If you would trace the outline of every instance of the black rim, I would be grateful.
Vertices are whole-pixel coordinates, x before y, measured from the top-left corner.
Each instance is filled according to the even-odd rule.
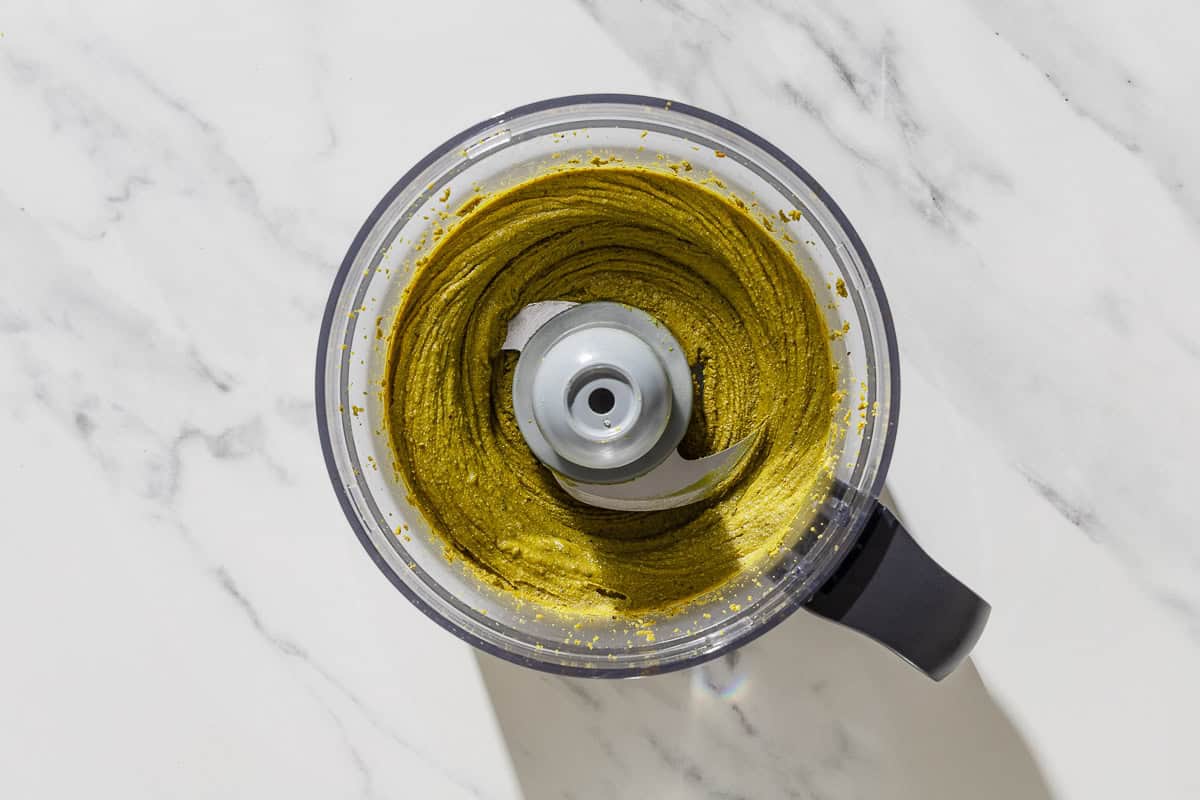
[[[475,124],[443,142],[414,165],[389,190],[370,213],[353,240],[334,279],[323,316],[318,341],[315,377],[316,411],[320,441],[329,477],[347,520],[367,554],[395,588],[436,624],[477,648],[512,663],[550,673],[583,677],[614,678],[666,673],[692,667],[750,643],[779,624],[805,603],[800,597],[779,608],[773,616],[735,640],[724,643],[710,651],[669,664],[612,668],[572,666],[533,660],[498,647],[449,621],[426,603],[398,577],[374,545],[360,521],[338,471],[326,418],[326,357],[337,302],[355,260],[366,239],[392,202],[419,174],[462,142],[514,117],[579,104],[616,104],[669,108],[671,112],[698,118],[734,133],[772,156],[797,176],[813,191],[846,235],[871,282],[882,321],[890,371],[890,400],[885,437],[876,475],[868,492],[876,498],[884,484],[894,447],[899,414],[900,386],[898,346],[892,315],[876,269],[858,233],[838,205],[813,176],[779,148],[736,122],[714,113],[679,102],[642,95],[609,93],[561,96],[519,106]],[[849,546],[858,539],[866,519],[847,535]],[[852,548],[847,545],[829,567],[832,571]]]

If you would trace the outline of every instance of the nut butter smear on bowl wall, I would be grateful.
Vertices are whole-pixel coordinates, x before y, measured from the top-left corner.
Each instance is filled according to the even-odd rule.
[[[664,170],[607,166],[574,168],[539,176],[481,201],[476,195],[459,209],[465,214],[417,265],[391,334],[386,402],[395,462],[412,500],[445,543],[446,558],[462,560],[482,581],[542,605],[572,614],[612,616],[670,612],[754,565],[785,544],[795,518],[811,512],[823,492],[830,447],[835,381],[828,331],[814,294],[791,256],[747,209],[707,188]],[[696,399],[680,451],[697,458],[752,436],[752,452],[706,501],[663,511],[614,511],[587,505],[570,497],[529,449],[513,416],[512,385],[517,354],[502,349],[509,321],[528,303],[547,300],[618,302],[644,311],[674,334],[692,371]]]

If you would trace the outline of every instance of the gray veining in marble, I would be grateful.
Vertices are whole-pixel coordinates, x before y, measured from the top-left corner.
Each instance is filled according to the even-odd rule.
[[[536,3],[517,16],[510,5],[464,0],[453,8],[399,3],[55,3],[14,0],[0,14],[0,437],[4,443],[0,575],[1,796],[576,797],[806,797],[1124,796],[1189,797],[1200,791],[1186,754],[1200,716],[1192,676],[1200,664],[1200,523],[1192,497],[1200,435],[1189,414],[1200,394],[1200,153],[1197,148],[1195,5],[1181,0],[861,3],[703,0]],[[905,407],[891,483],[922,543],[995,600],[995,617],[975,657],[995,704],[969,669],[935,688],[871,644],[803,617],[790,621],[721,668],[621,684],[561,680],[477,658],[401,598],[360,551],[329,488],[313,425],[313,350],[330,280],[359,224],[392,182],[439,141],[483,117],[539,97],[600,90],[658,93],[729,115],[783,147],[816,175],[853,220],[879,265],[895,315],[905,363]]]

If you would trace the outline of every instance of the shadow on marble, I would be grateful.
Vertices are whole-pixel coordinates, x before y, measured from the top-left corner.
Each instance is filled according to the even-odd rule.
[[[718,661],[680,673],[619,681],[562,678],[531,671],[476,653],[526,800],[641,797],[668,798],[918,798],[1037,799],[1051,796],[1030,751],[1001,709],[992,701],[970,662],[939,684],[931,682],[878,645],[824,620],[799,611],[763,638]]]

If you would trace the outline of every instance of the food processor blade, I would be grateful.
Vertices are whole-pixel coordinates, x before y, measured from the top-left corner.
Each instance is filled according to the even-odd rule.
[[[725,450],[696,459],[686,459],[676,450],[690,418],[692,395],[691,373],[681,347],[667,329],[643,311],[621,304],[605,302],[580,303],[556,300],[527,304],[510,320],[503,348],[521,353],[513,383],[514,410],[525,441],[568,494],[582,503],[611,510],[652,511],[679,507],[705,499],[739,466],[757,438],[753,433]]]
[[[658,467],[636,479],[620,484],[593,484],[577,482],[556,473],[556,479],[568,494],[583,503],[604,509],[627,511],[655,511],[679,507],[705,499],[741,462],[755,440],[755,435],[749,435],[725,450],[693,460],[684,459],[677,451],[672,451]]]
[[[579,304],[571,301],[542,301],[526,305],[509,321],[505,340],[501,349],[521,352],[534,333],[553,317]]]

